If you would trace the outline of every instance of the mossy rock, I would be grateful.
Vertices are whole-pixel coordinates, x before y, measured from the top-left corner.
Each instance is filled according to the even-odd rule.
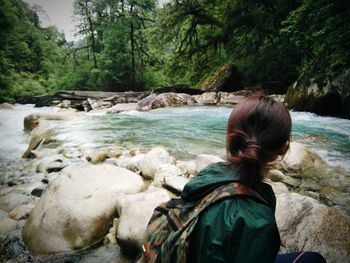
[[[218,92],[220,91],[231,92],[235,91],[240,90],[241,86],[241,75],[237,67],[233,65],[227,64],[220,68],[212,75],[206,79],[201,83],[199,85],[204,91],[211,92]]]

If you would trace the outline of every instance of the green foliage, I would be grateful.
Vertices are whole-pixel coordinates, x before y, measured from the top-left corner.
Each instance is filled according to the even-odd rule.
[[[63,34],[54,27],[42,27],[34,10],[21,0],[0,0],[0,101],[12,101],[18,96],[50,93],[60,90],[105,90],[118,91],[148,89],[178,84],[199,85],[225,64],[232,64],[237,66],[242,74],[242,86],[247,87],[261,87],[276,92],[284,92],[291,83],[304,76],[314,78],[320,82],[327,80],[349,68],[350,56],[348,45],[350,41],[350,1],[334,0],[272,0],[257,1],[247,0],[173,0],[161,7],[156,7],[156,0],[75,0],[74,11],[76,18],[80,23],[77,29],[81,39],[75,43],[67,43]]]

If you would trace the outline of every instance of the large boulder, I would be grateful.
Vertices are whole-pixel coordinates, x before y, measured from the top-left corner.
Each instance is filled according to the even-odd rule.
[[[290,145],[289,149],[283,158],[281,162],[281,165],[286,169],[290,171],[297,172],[303,172],[325,164],[321,157],[314,153],[308,150],[303,144],[296,142],[291,142]]]
[[[225,65],[219,69],[211,76],[202,83],[200,85],[205,91],[216,92],[223,91],[230,92],[239,90],[241,87],[241,76],[236,66],[228,64]]]
[[[285,97],[285,101],[289,108],[301,111],[307,111],[322,115],[350,118],[350,69],[347,69],[341,74],[328,81],[324,84],[319,84],[314,81],[307,78],[302,79],[295,83],[289,88]]]
[[[147,111],[153,109],[161,108],[171,106],[180,106],[194,103],[192,96],[184,93],[161,93],[161,94],[154,96],[154,94],[151,95],[147,97],[138,103],[136,109],[142,111]]]
[[[335,210],[320,203],[314,199],[295,193],[284,193],[279,195],[277,199],[276,216],[277,223],[280,233],[282,242],[281,253],[300,251],[313,251],[320,252],[326,259],[328,263],[347,262],[350,257],[350,219]]]
[[[213,105],[218,103],[218,94],[215,92],[206,92],[200,95],[194,95],[193,97],[196,103],[200,105]]]
[[[218,94],[220,104],[224,104],[235,105],[241,102],[245,97],[246,96],[240,95],[235,94],[237,93],[220,92]]]
[[[107,110],[108,115],[109,114],[112,114],[119,113],[127,111],[132,111],[136,110],[137,106],[137,103],[119,103],[112,107]]]
[[[200,154],[195,157],[196,168],[197,172],[198,172],[207,166],[213,163],[222,162],[224,162],[224,160],[217,156],[205,154]]]
[[[128,255],[136,255],[137,250],[141,249],[146,228],[155,208],[160,204],[169,200],[171,198],[165,189],[154,187],[145,192],[129,195],[119,198],[118,204],[121,215],[118,222],[117,234],[116,234],[118,243]]]
[[[146,178],[147,179],[153,179],[156,171],[160,165],[165,164],[170,164],[170,156],[168,152],[164,149],[160,147],[155,147],[145,154],[144,159],[143,157],[141,161],[139,161],[137,165],[142,174],[142,176]]]
[[[128,170],[107,164],[93,165],[87,163],[83,164],[72,165],[64,169],[59,176],[49,183],[42,195],[39,202],[32,211],[23,229],[23,238],[28,249],[34,254],[50,254],[71,251],[88,247],[101,240],[108,231],[113,219],[117,215],[116,204],[116,198],[122,194],[136,193],[141,191],[144,185],[143,180],[140,176]]]

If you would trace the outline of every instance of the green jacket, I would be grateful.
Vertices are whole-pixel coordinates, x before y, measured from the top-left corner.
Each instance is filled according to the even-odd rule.
[[[265,183],[261,183],[255,190],[269,203],[270,207],[264,204],[258,202],[248,197],[237,197],[220,201],[210,207],[201,214],[190,241],[189,262],[194,263],[201,262],[237,262],[241,263],[248,262],[273,262],[278,252],[280,244],[280,239],[274,215],[276,200],[272,187]],[[194,178],[186,185],[182,193],[182,198],[189,201],[196,199],[208,193],[213,187],[239,180],[233,169],[229,164],[223,163],[211,164],[205,168]]]

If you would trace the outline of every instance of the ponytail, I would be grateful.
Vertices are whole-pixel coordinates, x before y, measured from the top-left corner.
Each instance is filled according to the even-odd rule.
[[[228,120],[226,144],[227,155],[227,159],[236,169],[242,183],[253,186],[262,181],[268,168],[268,162],[272,161],[281,153],[281,149],[284,149],[287,141],[289,140],[291,128],[291,121],[289,113],[285,106],[281,103],[275,101],[271,98],[263,96],[253,96],[248,98],[238,105],[232,112]]]
[[[259,156],[260,152],[260,147],[257,143],[255,139],[250,137],[243,131],[238,129],[234,129],[231,133],[227,135],[229,141],[231,142],[228,151],[227,157],[228,161],[235,165],[238,169],[241,180],[244,184],[254,185],[263,179],[261,173],[261,164]]]

